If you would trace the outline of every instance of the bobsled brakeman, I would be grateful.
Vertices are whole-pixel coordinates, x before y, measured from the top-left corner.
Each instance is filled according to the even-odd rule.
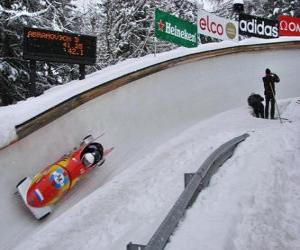
[[[78,149],[76,149],[69,154],[63,157],[56,162],[35,175],[33,178],[27,177],[20,181],[17,186],[17,191],[21,196],[25,204],[35,217],[40,220],[44,218],[52,212],[51,207],[69,190],[77,183],[80,178],[90,172],[97,166],[101,166],[105,160],[105,156],[111,152],[113,148],[104,151],[103,147],[100,143],[94,142],[93,136],[86,136]]]

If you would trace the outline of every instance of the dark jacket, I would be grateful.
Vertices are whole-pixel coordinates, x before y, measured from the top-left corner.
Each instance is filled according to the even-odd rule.
[[[272,91],[273,89],[274,95],[276,94],[275,89],[275,82],[279,82],[280,81],[279,77],[275,74],[271,73],[273,74],[267,75],[264,78],[263,76],[264,90],[265,90],[264,93],[266,97],[273,97],[273,95]]]
[[[264,118],[264,106],[262,102],[263,102],[264,98],[259,95],[260,94],[254,94],[254,93],[249,96],[247,101],[248,101],[249,106],[251,106],[252,107],[254,112],[257,118],[258,117]]]
[[[248,105],[252,107],[256,107],[256,106],[261,104],[262,100],[263,102],[264,100],[265,99],[258,94],[251,94],[248,98]]]

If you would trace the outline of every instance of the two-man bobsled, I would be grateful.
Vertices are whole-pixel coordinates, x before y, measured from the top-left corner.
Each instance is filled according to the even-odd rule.
[[[102,145],[94,140],[92,136],[86,136],[83,140],[78,149],[74,150],[57,161],[36,174],[33,178],[27,177],[20,181],[17,186],[17,190],[27,207],[38,220],[44,218],[52,212],[52,205],[56,203],[62,196],[76,184],[81,177],[87,174],[97,167],[102,165],[105,160],[105,156],[111,152],[113,148],[106,150],[104,150]]]

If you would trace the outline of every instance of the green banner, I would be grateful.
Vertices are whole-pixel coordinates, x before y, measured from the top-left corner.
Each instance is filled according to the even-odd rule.
[[[186,47],[197,47],[197,26],[192,23],[176,17],[160,10],[156,8],[155,13],[155,36],[160,39],[169,41],[178,45]]]

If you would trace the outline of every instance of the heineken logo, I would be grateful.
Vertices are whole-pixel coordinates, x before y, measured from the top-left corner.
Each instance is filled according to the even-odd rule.
[[[165,25],[164,24],[161,19],[158,23],[158,25],[159,31],[163,32],[165,30],[163,30]]]
[[[196,42],[196,35],[194,34],[189,33],[186,29],[183,29],[183,30],[179,28],[175,25],[170,24],[172,23],[167,22],[164,24],[161,19],[158,23],[158,28],[160,32],[164,32],[170,35],[183,39],[189,41],[197,43]],[[165,30],[164,28],[165,26]]]
[[[182,46],[189,47],[197,47],[197,26],[194,24],[176,17],[169,14],[160,10],[156,9],[155,14],[155,33],[156,37],[165,40],[169,41]]]

